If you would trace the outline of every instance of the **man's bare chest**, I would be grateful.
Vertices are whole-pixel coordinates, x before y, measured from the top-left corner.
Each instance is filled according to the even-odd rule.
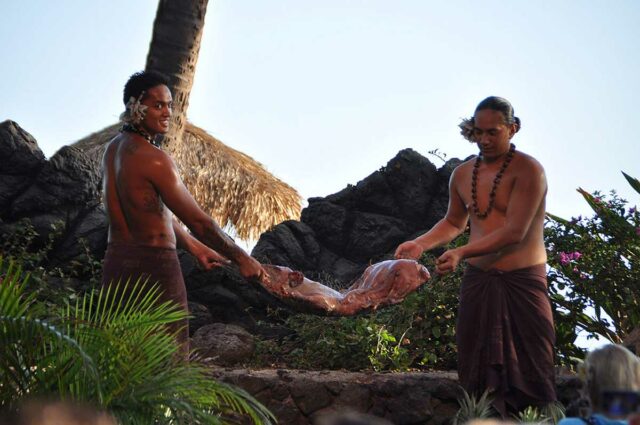
[[[515,173],[506,172],[496,181],[497,171],[489,170],[479,170],[475,183],[475,195],[473,192],[473,177],[471,172],[465,173],[464,178],[460,179],[457,189],[457,191],[468,212],[472,214],[474,210],[474,202],[481,213],[486,211],[491,203],[491,208],[504,215],[507,209],[516,178]]]

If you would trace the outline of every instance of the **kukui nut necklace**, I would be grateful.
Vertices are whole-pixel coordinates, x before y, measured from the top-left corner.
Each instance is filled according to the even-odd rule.
[[[123,125],[122,130],[123,131],[125,131],[135,133],[139,135],[149,142],[150,143],[155,146],[158,147],[158,145],[152,137],[148,133],[141,129],[131,124],[128,123]]]
[[[489,195],[489,204],[484,212],[480,212],[477,200],[477,182],[478,170],[481,159],[481,155],[477,155],[472,173],[471,191],[472,199],[472,205],[473,213],[480,219],[486,218],[493,209],[497,189],[505,171],[513,158],[516,146],[511,142],[509,151],[507,154],[501,167],[494,179],[491,191]]]

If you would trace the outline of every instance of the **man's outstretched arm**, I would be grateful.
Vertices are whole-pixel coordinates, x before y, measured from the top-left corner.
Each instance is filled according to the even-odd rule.
[[[173,220],[173,227],[176,238],[177,247],[186,250],[195,257],[202,268],[207,270],[224,265],[228,265],[231,261],[207,246],[191,235],[174,217]]]
[[[456,189],[459,178],[456,168],[452,174],[449,185],[449,203],[446,215],[428,231],[415,239],[404,243],[398,246],[395,253],[395,258],[409,258],[418,259],[424,251],[428,251],[434,248],[445,244],[454,239],[464,231],[468,220],[468,213],[464,204]]]
[[[157,156],[146,165],[149,170],[148,175],[165,204],[189,229],[198,240],[234,262],[239,266],[240,272],[245,278],[266,278],[266,272],[262,267],[260,263],[250,256],[243,250],[222,230],[218,224],[201,209],[186,188],[179,176],[177,168],[169,156],[159,151]]]

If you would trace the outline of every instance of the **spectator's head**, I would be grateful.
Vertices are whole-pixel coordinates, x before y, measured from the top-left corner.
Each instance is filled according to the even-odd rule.
[[[620,345],[611,344],[595,350],[588,354],[582,366],[584,374],[585,386],[594,412],[606,413],[604,409],[602,393],[609,391],[640,391],[640,359],[627,349]]]
[[[0,425],[42,425],[53,424],[76,425],[117,425],[116,420],[112,416],[105,412],[97,410],[90,406],[60,401],[28,401],[20,406],[17,411],[9,411],[0,413]]]
[[[388,421],[378,417],[362,413],[350,412],[345,412],[341,413],[334,413],[323,416],[314,422],[315,425],[393,425]]]

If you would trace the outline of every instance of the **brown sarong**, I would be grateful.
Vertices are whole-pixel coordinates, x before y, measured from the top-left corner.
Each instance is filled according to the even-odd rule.
[[[518,411],[529,405],[541,406],[556,400],[554,376],[554,351],[555,335],[551,307],[547,292],[546,272],[545,265],[541,265],[510,271],[491,270],[487,271],[468,265],[461,284],[459,310],[457,327],[458,369],[460,383],[467,392],[479,395],[488,388],[492,391],[493,405],[504,418],[508,411]]]
[[[188,312],[186,290],[176,249],[143,246],[117,242],[111,242],[108,246],[104,259],[102,285],[103,287],[113,284],[125,284],[130,278],[130,286],[140,278],[142,283],[147,279],[147,285],[160,285],[160,302],[172,301]],[[185,320],[168,324],[169,331],[175,335],[182,348],[182,354],[186,356],[189,348],[188,321]]]

